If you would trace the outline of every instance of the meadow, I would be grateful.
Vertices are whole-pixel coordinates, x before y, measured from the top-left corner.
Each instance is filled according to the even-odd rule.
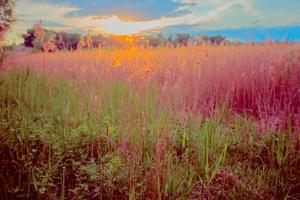
[[[8,54],[0,74],[0,196],[6,199],[157,199],[161,200],[186,199],[300,199],[300,45],[296,43],[266,43],[259,44],[217,45],[146,48],[134,46],[120,49],[100,49],[45,53],[12,53]]]

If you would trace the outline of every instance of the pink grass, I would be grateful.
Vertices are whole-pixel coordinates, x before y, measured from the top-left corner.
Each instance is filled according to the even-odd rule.
[[[146,48],[133,48],[125,50],[101,50],[70,52],[62,52],[47,54],[40,53],[30,54],[14,54],[6,63],[7,68],[16,66],[21,67],[30,67],[50,73],[71,77],[77,80],[84,80],[93,88],[103,81],[117,80],[131,85],[138,96],[143,96],[146,85],[156,85],[158,92],[157,101],[159,106],[170,109],[175,113],[184,115],[189,114],[203,116],[209,116],[219,104],[225,105],[234,112],[241,114],[249,114],[257,119],[263,130],[268,128],[279,129],[289,129],[289,123],[294,130],[299,129],[300,123],[300,44],[270,43],[253,45],[247,44],[236,46],[192,46],[176,48],[160,48],[154,49]]]

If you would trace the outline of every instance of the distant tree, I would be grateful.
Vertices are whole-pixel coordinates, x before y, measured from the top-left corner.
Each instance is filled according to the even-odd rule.
[[[45,33],[44,40],[42,44],[42,51],[47,52],[54,52],[57,48],[55,42],[56,33],[53,31],[49,30],[47,31],[46,29]]]
[[[174,41],[174,39],[172,35],[170,35],[167,39],[167,46],[169,47],[176,46],[176,41]]]
[[[88,34],[86,38],[86,47],[89,49],[93,48],[93,40],[92,35],[89,31]]]
[[[210,40],[212,44],[219,45],[224,42],[225,42],[225,40],[226,38],[220,35],[216,36],[214,36],[210,37]]]
[[[162,34],[163,33],[158,33],[160,34],[157,34],[156,38],[158,42],[158,45],[161,46],[165,45],[165,40]]]
[[[226,38],[220,35],[214,36],[209,36],[201,35],[198,39],[198,44],[202,45],[205,44],[210,44],[219,45],[223,43],[226,43]]]
[[[97,47],[98,49],[98,47],[103,45],[103,42],[105,39],[103,35],[99,34],[100,35],[93,35],[92,38],[93,43],[93,47]]]
[[[64,40],[63,35],[62,33],[57,33],[55,36],[55,43],[56,47],[58,50],[62,50],[65,49],[65,44]]]
[[[86,47],[86,45],[85,38],[82,36],[79,41],[78,46],[77,44],[77,49],[82,49]]]
[[[31,47],[32,49],[33,45],[33,41],[35,40],[34,30],[33,29],[29,29],[28,31],[27,29],[27,33],[22,35],[22,36],[24,40],[24,46],[27,47]]]
[[[24,44],[23,42],[24,46],[29,47],[34,47],[38,49],[42,49],[42,47],[43,43],[54,39],[52,38],[56,36],[56,33],[53,31],[44,29],[42,26],[38,25],[33,25],[35,26],[31,29],[27,30],[27,34],[23,34]]]
[[[57,49],[56,44],[56,35],[57,33],[51,30],[48,30],[44,28],[41,22],[35,24],[32,29],[27,30],[27,33],[23,35],[24,42],[24,46],[34,48],[37,50],[40,50],[46,52],[52,52],[56,50]]]
[[[198,44],[201,45],[207,44],[209,41],[209,37],[205,36],[206,35],[202,35],[198,37]]]
[[[54,39],[52,40],[53,39],[46,41],[42,44],[42,48],[43,52],[54,52],[56,50],[56,46],[54,42],[55,42]]]
[[[81,35],[76,33],[56,32],[49,30],[45,29],[41,23],[37,23],[32,29],[27,30],[27,34],[23,34],[24,44],[24,46],[32,48],[36,48],[39,50],[47,51],[62,50],[64,49],[69,50],[76,50],[81,37]],[[92,38],[92,42],[94,42],[94,38]],[[95,46],[93,43],[91,46]],[[96,41],[100,42],[99,40]],[[85,40],[85,38],[82,39]]]
[[[71,50],[76,50],[81,37],[81,35],[76,33],[67,33],[63,32],[60,34],[62,34],[65,46],[66,49]]]
[[[33,26],[33,30],[34,38],[35,38],[33,42],[33,47],[38,50],[42,50],[44,41],[45,41],[46,32],[43,26],[42,22],[40,22],[38,23]]]
[[[187,46],[191,37],[189,34],[176,34],[176,38],[175,41],[176,39],[176,44],[182,46]]]
[[[163,37],[162,33],[159,33],[155,35],[150,35],[152,36],[148,37],[149,45],[153,47],[163,46],[165,43],[164,37]]]

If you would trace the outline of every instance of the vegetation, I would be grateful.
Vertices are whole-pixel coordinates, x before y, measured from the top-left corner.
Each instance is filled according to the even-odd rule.
[[[9,28],[11,24],[14,20],[13,15],[13,9],[15,1],[13,0],[0,0],[0,68],[1,68],[4,58],[4,52],[2,42],[4,38],[4,34],[6,33]]]
[[[224,37],[220,36],[207,36],[193,37],[188,34],[176,34],[175,36],[171,35],[168,37],[164,37],[161,33],[152,35],[146,35],[142,36],[138,35],[128,36],[124,35],[124,36],[93,34],[90,31],[86,36],[78,34],[62,32],[57,32],[50,30],[45,29],[41,21],[26,32],[23,36],[24,41],[23,43],[25,47],[34,48],[35,50],[47,52],[52,52],[60,50],[69,50],[101,48],[128,48],[128,46],[158,47],[166,46],[173,47],[179,46],[196,45],[206,45],[210,44],[217,45],[229,43]]]
[[[213,45],[151,48],[133,47],[126,49],[107,50],[103,49],[87,51],[25,54],[26,53],[12,53],[5,64],[6,70],[0,72],[0,196],[5,199],[185,199],[300,199],[300,159],[299,155],[300,133],[299,124],[300,48],[298,44],[270,44],[247,44],[236,46]]]
[[[0,0],[0,35],[0,41],[3,40],[4,36],[4,33],[9,29],[10,25],[14,20],[13,17],[13,13],[14,1],[12,0]]]
[[[32,27],[34,28],[28,30],[26,34],[23,34],[24,43],[23,43],[25,47],[33,48],[39,51],[52,52],[56,50],[62,50],[66,49],[69,50],[76,49],[79,42],[80,34],[76,34],[66,33],[63,32],[57,33],[53,31],[45,29],[42,24],[41,22],[37,24]]]

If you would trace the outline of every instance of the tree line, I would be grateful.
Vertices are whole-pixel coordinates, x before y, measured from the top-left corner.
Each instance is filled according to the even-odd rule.
[[[93,34],[89,31],[87,35],[83,35],[78,33],[56,32],[52,30],[48,30],[43,27],[42,21],[36,24],[23,35],[24,42],[24,46],[27,47],[46,52],[51,52],[61,50],[68,50],[89,49],[103,47],[125,47],[129,45],[133,45],[149,47],[170,46],[185,46],[190,45],[213,44],[218,45],[223,44],[228,42],[225,37],[219,36],[200,36],[196,37],[189,34],[182,34],[178,33],[164,37],[161,33],[153,35],[143,35],[121,36],[111,35]]]

